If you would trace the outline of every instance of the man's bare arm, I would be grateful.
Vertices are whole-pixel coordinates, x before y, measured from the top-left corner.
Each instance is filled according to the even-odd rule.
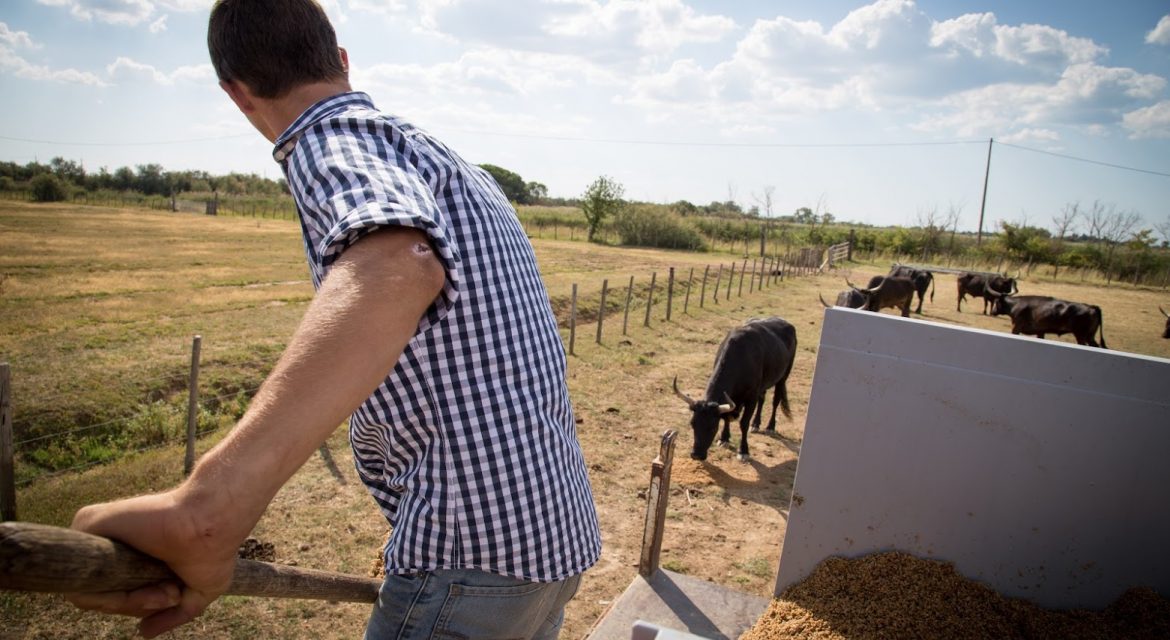
[[[282,356],[231,433],[200,460],[189,479],[171,491],[82,508],[74,518],[74,528],[120,540],[166,562],[185,581],[181,591],[169,584],[129,593],[70,596],[79,607],[144,617],[140,629],[148,638],[192,620],[228,587],[238,545],[246,538],[278,490],[346,418],[384,381],[417,329],[420,318],[440,292],[446,275],[422,231],[398,227],[372,233],[348,249],[334,264]]]

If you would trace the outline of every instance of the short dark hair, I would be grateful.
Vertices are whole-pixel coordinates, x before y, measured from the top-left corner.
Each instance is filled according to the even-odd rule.
[[[217,0],[211,11],[207,35],[210,57],[219,80],[243,82],[257,97],[272,99],[284,96],[295,87],[309,82],[345,80],[346,72],[341,63],[335,32],[325,12],[315,0]]]

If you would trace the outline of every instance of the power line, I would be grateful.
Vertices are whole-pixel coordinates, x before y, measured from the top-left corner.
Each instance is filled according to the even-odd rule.
[[[255,134],[234,134],[229,135],[179,140],[144,142],[76,142],[30,139],[0,135],[0,140],[4,140],[29,143],[71,146],[122,147],[170,145],[217,141],[253,136]]]
[[[445,131],[488,136],[559,141],[658,146],[726,147],[733,148],[842,148],[936,146],[972,144],[982,144],[985,140],[960,140],[925,142],[844,143],[767,143],[761,142],[749,143],[689,141],[680,141],[582,137],[498,132],[462,129],[445,129]]]
[[[1027,147],[1010,143],[1000,142],[998,144],[1023,150],[1086,163],[1154,175],[1165,177],[1170,177],[1170,173],[1156,171],[1127,166],[1099,161],[1048,151]]]

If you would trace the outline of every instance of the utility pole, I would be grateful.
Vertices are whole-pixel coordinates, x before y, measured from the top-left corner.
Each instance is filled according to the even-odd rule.
[[[989,175],[993,138],[989,138],[989,142],[985,172],[985,178],[983,188],[982,198],[977,235],[977,246],[981,245],[983,226]]]

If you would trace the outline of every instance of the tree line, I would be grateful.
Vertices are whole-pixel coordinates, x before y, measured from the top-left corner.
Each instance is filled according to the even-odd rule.
[[[793,247],[824,246],[852,240],[855,250],[929,264],[942,258],[976,257],[991,262],[1008,262],[1029,269],[1048,264],[1054,277],[1065,269],[1096,270],[1105,278],[1138,281],[1170,272],[1170,219],[1146,228],[1140,215],[1098,201],[1088,204],[1073,202],[1052,215],[1050,228],[1000,219],[998,233],[975,234],[957,231],[961,211],[956,208],[919,210],[914,226],[877,227],[842,220],[820,206],[796,208],[790,215],[773,211],[774,186],[752,195],[756,204],[744,209],[734,197],[701,205],[682,200],[667,204],[626,201],[624,185],[610,176],[600,175],[575,198],[550,197],[546,186],[495,164],[480,164],[491,175],[527,225],[580,228],[588,241],[614,242],[624,245],[690,250],[725,250],[750,255],[791,251]],[[156,163],[89,172],[78,162],[55,156],[48,164],[0,161],[0,191],[27,191],[33,201],[65,201],[93,193],[112,192],[174,197],[179,193],[196,200],[226,197],[262,198],[292,208],[286,180],[272,180],[253,174],[214,175],[204,171],[168,171]]]

